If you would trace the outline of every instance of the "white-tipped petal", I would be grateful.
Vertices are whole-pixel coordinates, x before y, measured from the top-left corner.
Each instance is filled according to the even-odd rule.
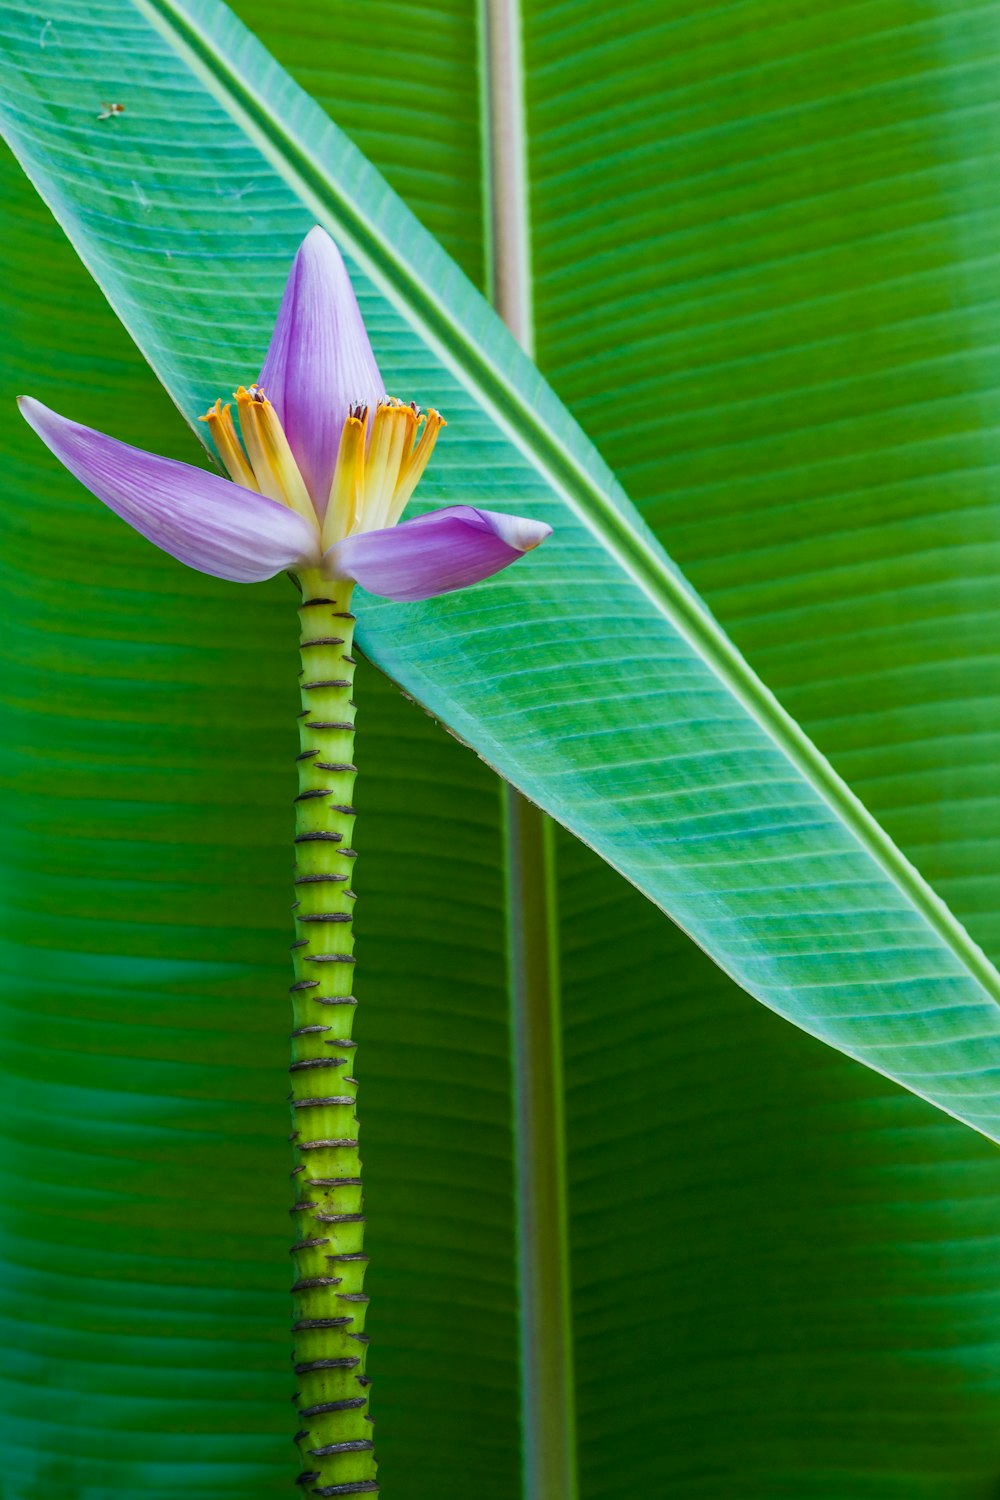
[[[414,601],[466,587],[494,574],[514,562],[552,533],[547,524],[466,506],[454,506],[432,512],[389,529],[358,533],[337,543],[324,554],[322,569],[328,578],[354,580],[373,593],[398,601]]]

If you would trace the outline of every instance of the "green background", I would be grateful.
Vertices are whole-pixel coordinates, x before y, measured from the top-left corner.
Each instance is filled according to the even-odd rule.
[[[812,19],[781,3],[611,11],[583,1],[524,9],[538,363],[751,661],[988,950],[996,955],[996,284],[999,7],[861,3]],[[89,504],[12,416],[5,436],[4,839],[4,1096],[4,1498],[284,1494],[288,1481],[284,948],[293,745],[293,615],[287,582],[241,592],[182,571]],[[986,1500],[999,1492],[1000,1178],[993,1146],[757,1007],[596,858],[565,837],[558,849],[582,1495],[648,1495]],[[364,761],[358,940],[375,1404],[384,1485],[400,1498],[516,1494],[519,1459],[510,1108],[498,787],[488,772],[370,669],[358,684]],[[474,8],[314,5],[237,11],[372,159],[476,282],[487,276]],[[16,168],[5,164],[4,401],[22,388],[145,445],[194,457],[194,444]]]

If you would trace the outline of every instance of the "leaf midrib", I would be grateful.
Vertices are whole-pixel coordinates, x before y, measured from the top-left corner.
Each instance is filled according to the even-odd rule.
[[[214,42],[196,29],[177,0],[130,0],[201,79],[305,204],[330,223],[375,284],[474,396],[503,431],[711,669],[988,994],[1000,1005],[1000,975],[980,948],[748,665],[703,605],[672,569],[637,517],[633,524],[551,432],[513,384],[505,380],[442,302],[438,302],[409,265],[332,179],[318,167],[293,131],[261,99]],[[345,153],[357,154],[345,139]]]
[[[578,1500],[579,1486],[562,1035],[555,827],[546,813],[501,779],[507,927],[519,1294],[523,1500]],[[526,110],[522,53],[523,20],[518,0],[481,0],[478,9],[484,223],[491,301],[509,329],[529,356],[534,348],[530,247]]]

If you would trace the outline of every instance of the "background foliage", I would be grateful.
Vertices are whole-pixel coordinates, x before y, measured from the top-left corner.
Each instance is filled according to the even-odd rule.
[[[778,3],[672,12],[633,3],[627,24],[586,1],[525,8],[538,361],[743,649],[989,951],[997,953],[995,749],[995,218],[985,166],[996,152],[999,7],[859,4],[813,21]],[[232,640],[232,590],[182,572],[95,512],[19,428],[8,434],[4,773],[13,786],[5,851],[8,993],[4,1252],[8,1270],[4,1495],[33,1500],[60,1484],[73,1496],[281,1493],[288,1479],[285,1341],[283,910],[293,741],[287,584],[240,595],[240,639]],[[624,1483],[693,1496],[987,1498],[997,1490],[998,1177],[993,1147],[759,1009],[593,857],[566,838],[559,857],[583,1495],[609,1497]],[[498,802],[492,777],[371,671],[361,685],[365,742],[361,1033],[379,1431],[384,1483],[400,1496],[515,1493],[518,1460],[508,1080]],[[252,3],[238,11],[379,166],[476,281],[486,278],[474,10],[301,5],[292,18]],[[3,173],[9,228],[5,381],[105,423],[159,449],[181,426],[13,166]],[[258,1241],[234,1280],[232,1222],[251,1184]],[[221,881],[241,879],[239,930]]]

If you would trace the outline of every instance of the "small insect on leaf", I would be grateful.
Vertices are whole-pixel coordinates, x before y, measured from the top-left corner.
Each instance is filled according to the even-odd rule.
[[[120,115],[126,110],[123,104],[115,102],[110,103],[102,101],[101,107],[101,111],[97,116],[97,120],[102,121]]]

